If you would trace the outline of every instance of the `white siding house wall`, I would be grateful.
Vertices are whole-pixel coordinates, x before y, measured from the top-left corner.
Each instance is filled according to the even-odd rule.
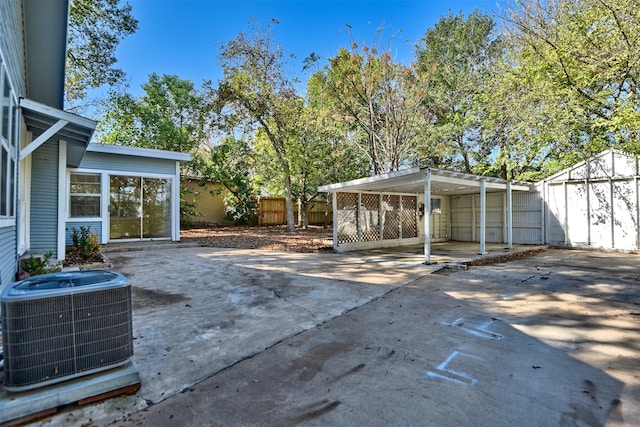
[[[53,250],[54,259],[60,258],[65,254],[58,254],[58,213],[57,209],[58,203],[58,142],[48,141],[36,150],[32,155],[31,201],[30,244],[30,250],[34,253],[42,253]]]
[[[0,21],[2,25],[0,27],[0,52],[1,58],[8,72],[14,90],[18,96],[23,97],[25,94],[24,65],[26,61],[24,47],[24,30],[22,12],[22,3],[17,1],[0,1]]]

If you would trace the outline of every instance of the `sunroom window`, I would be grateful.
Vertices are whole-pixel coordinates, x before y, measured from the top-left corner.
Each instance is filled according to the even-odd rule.
[[[72,218],[95,218],[101,216],[101,178],[100,174],[79,173],[70,173],[70,203],[69,216]]]
[[[0,146],[0,218],[13,218],[15,215],[15,185],[17,154],[17,126],[11,127],[11,123],[17,123],[17,112],[9,80],[1,62],[0,65]]]

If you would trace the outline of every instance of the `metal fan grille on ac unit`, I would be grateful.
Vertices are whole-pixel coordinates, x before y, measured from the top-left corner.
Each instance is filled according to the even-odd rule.
[[[118,366],[127,362],[133,355],[130,286],[119,286],[114,288],[66,294],[41,298],[2,301],[2,313],[5,366],[4,371],[4,386],[9,391],[25,390]]]

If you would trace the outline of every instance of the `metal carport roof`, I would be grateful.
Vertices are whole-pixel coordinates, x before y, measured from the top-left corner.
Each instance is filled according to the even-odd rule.
[[[478,193],[483,180],[487,192],[496,191],[506,191],[509,182],[513,191],[530,191],[535,184],[522,181],[510,181],[497,178],[431,168],[420,168],[416,167],[374,176],[318,187],[319,192],[365,192],[388,193],[411,193],[420,194],[424,192],[424,187],[428,176],[430,176],[431,186],[431,194],[438,195],[461,195]]]

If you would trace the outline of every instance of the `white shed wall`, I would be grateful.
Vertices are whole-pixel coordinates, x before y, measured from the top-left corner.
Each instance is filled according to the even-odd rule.
[[[552,245],[579,247],[590,247],[606,249],[631,250],[639,250],[639,234],[638,219],[640,215],[638,204],[638,196],[640,189],[637,177],[630,177],[605,180],[586,180],[579,182],[560,182],[546,183],[547,226],[546,242]]]
[[[608,150],[592,158],[557,174],[542,183],[546,204],[546,243],[554,245],[622,250],[638,250],[640,246],[639,224],[640,220],[639,197],[640,190],[638,157],[629,155],[613,150]]]

